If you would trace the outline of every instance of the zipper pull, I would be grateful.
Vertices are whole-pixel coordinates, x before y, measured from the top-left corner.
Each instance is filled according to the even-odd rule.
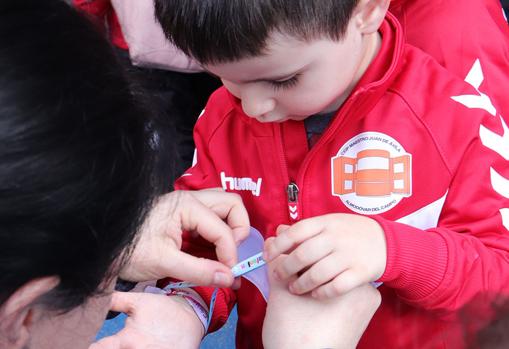
[[[288,206],[289,212],[289,216],[291,220],[295,221],[299,220],[299,210],[298,197],[299,189],[297,185],[293,182],[290,182],[290,183],[287,187]]]

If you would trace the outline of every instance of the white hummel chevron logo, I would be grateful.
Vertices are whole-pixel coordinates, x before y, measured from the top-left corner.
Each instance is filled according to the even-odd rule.
[[[480,125],[480,137],[483,145],[496,152],[500,155],[506,160],[509,160],[509,128],[501,117],[499,117],[504,131],[502,136],[488,129],[482,125]]]
[[[509,180],[498,173],[497,171],[492,168],[490,168],[490,174],[492,186],[495,191],[501,195],[507,198],[509,198]]]
[[[477,95],[468,95],[452,96],[451,98],[456,101],[471,109],[478,108],[482,109],[494,116],[496,115],[496,110],[488,96],[478,90],[479,87],[484,79],[484,77],[480,63],[481,62],[477,59],[472,67],[470,71],[464,81],[472,85],[476,89],[479,94]]]
[[[497,116],[497,112],[488,96],[478,90],[484,79],[484,75],[478,58],[474,63],[465,80],[465,81],[471,85],[478,91],[479,95],[471,95],[453,96],[451,98],[469,108],[479,108],[485,110],[493,116]],[[509,160],[509,128],[499,114],[500,120],[504,131],[502,136],[499,135],[480,124],[479,134],[481,141],[484,146],[496,152],[506,160]],[[496,192],[504,197],[509,198],[509,180],[498,173],[494,168],[490,167],[490,171],[491,185]],[[505,228],[509,230],[509,208],[501,208],[499,211],[502,217],[502,222]]]
[[[297,212],[297,207],[295,206],[289,206],[289,210],[293,213]]]

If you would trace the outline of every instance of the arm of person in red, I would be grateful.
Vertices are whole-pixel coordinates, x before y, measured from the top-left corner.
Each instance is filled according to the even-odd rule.
[[[123,35],[119,21],[111,3],[110,0],[73,0],[73,5],[88,16],[102,31],[108,30],[108,32],[110,39],[114,45],[122,49],[127,50],[128,46]]]
[[[102,28],[105,28],[105,24],[107,14],[113,9],[109,0],[73,0],[73,4],[76,8],[85,13],[95,22]]]

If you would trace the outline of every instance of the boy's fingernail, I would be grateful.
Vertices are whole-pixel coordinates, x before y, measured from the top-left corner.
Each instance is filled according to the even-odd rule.
[[[272,248],[271,247],[267,247],[269,248],[264,249],[263,254],[265,261],[270,261],[275,258],[275,254]]]
[[[294,285],[293,284],[292,282],[290,285],[289,283],[289,290],[292,294],[296,294],[296,290]]]
[[[243,237],[236,235],[235,236],[235,242],[237,245],[237,246],[241,244],[242,243],[244,239],[241,238]]]
[[[216,272],[213,277],[213,283],[217,285],[225,285],[229,284],[230,280],[230,277],[224,273],[220,272]]]

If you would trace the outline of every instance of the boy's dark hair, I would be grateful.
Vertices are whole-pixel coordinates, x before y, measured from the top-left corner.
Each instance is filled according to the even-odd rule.
[[[204,64],[227,62],[263,54],[270,34],[278,31],[307,41],[322,36],[335,40],[341,40],[358,0],[155,0],[155,13],[167,37],[184,52]]]
[[[82,303],[104,287],[103,282],[116,275],[126,255],[126,249],[135,240],[137,231],[151,205],[153,194],[152,170],[153,164],[146,110],[140,104],[105,38],[84,18],[61,0],[4,0],[0,5],[0,305],[22,285],[35,278],[57,275],[60,279],[59,287],[40,301],[54,309],[67,310]]]

